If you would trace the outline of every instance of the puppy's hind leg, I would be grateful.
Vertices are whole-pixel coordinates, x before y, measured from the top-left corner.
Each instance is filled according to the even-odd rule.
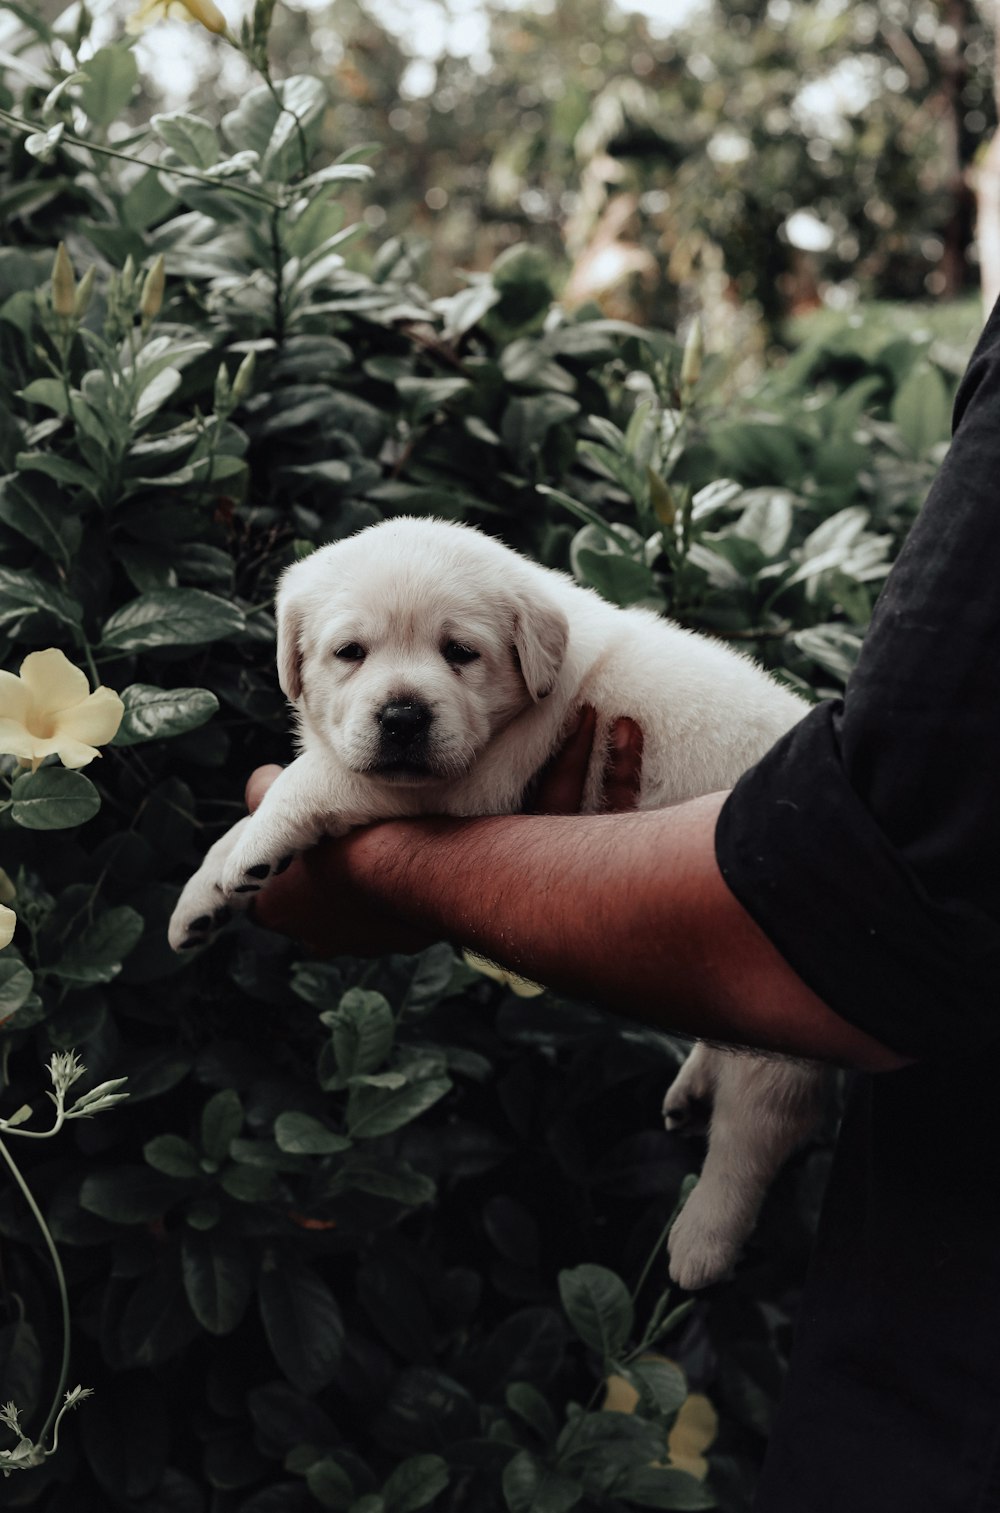
[[[720,1279],[735,1261],[756,1220],[768,1186],[790,1153],[815,1128],[821,1114],[824,1075],[819,1069],[742,1053],[716,1052],[725,1059],[717,1079],[708,1150],[701,1177],[673,1226],[668,1243],[671,1278],[685,1288],[693,1291]]]
[[[689,1053],[675,1079],[668,1089],[661,1108],[666,1130],[687,1135],[703,1134],[707,1132],[719,1066],[719,1058],[726,1054],[698,1042]]]

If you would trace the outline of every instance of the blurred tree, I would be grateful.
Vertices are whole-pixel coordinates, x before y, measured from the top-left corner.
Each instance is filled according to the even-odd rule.
[[[679,26],[624,11],[614,0],[543,0],[516,6],[484,0],[480,11],[428,0],[391,12],[383,0],[310,0],[309,8],[278,7],[272,36],[282,71],[326,70],[332,95],[324,135],[330,152],[371,141],[378,172],[371,204],[358,192],[355,208],[375,231],[429,244],[424,280],[436,293],[455,289],[457,268],[485,269],[505,246],[527,239],[551,256],[571,305],[597,299],[610,313],[672,325],[694,304],[707,311],[718,342],[762,312],[768,327],[823,302],[846,305],[856,298],[947,298],[976,287],[976,162],[996,123],[988,0],[838,0],[708,0]],[[237,69],[224,71],[196,56],[204,38],[191,44],[191,109],[242,89]],[[460,56],[457,21],[479,28],[477,45]],[[409,44],[388,28],[407,16],[424,34]],[[1000,212],[984,206],[986,236]]]

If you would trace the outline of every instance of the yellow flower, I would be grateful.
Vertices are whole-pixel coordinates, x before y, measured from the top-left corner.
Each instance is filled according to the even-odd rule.
[[[14,911],[5,905],[0,905],[0,950],[9,945],[14,933],[16,922],[16,916]]]
[[[224,34],[227,26],[225,17],[212,0],[142,0],[139,9],[126,20],[126,31],[132,35],[138,35],[150,27],[166,19],[180,19],[197,21],[214,34]]]
[[[687,1472],[702,1481],[707,1474],[708,1463],[703,1453],[715,1440],[718,1430],[718,1417],[709,1399],[701,1394],[693,1393],[685,1400],[669,1433],[668,1442],[671,1465]]]
[[[66,768],[81,768],[100,755],[97,746],[113,739],[125,709],[117,693],[102,687],[91,693],[87,676],[69,661],[59,649],[51,648],[29,654],[22,663],[19,676],[0,670],[0,753],[10,754],[35,770],[43,758],[56,753]]]
[[[667,1442],[670,1466],[685,1471],[699,1480],[705,1480],[709,1464],[703,1453],[715,1440],[718,1430],[718,1419],[714,1408],[708,1398],[698,1393],[691,1393],[685,1399],[668,1433]],[[617,1374],[610,1374],[606,1381],[606,1395],[603,1410],[631,1414],[638,1405],[639,1395],[634,1386],[625,1378]],[[652,1360],[658,1359],[654,1353],[647,1357]]]
[[[509,988],[515,995],[526,998],[540,995],[546,991],[544,987],[496,965],[485,958],[467,950],[463,950],[463,959],[468,966],[495,981]]]

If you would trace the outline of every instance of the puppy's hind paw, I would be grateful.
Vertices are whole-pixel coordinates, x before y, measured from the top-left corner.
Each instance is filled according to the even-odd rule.
[[[716,1220],[708,1204],[697,1203],[697,1187],[682,1210],[671,1230],[668,1243],[670,1261],[669,1268],[671,1279],[686,1290],[698,1290],[722,1279],[735,1263],[740,1251],[740,1237]]]
[[[703,1135],[707,1133],[711,1119],[712,1107],[710,1095],[700,1097],[688,1090],[675,1084],[666,1094],[662,1107],[662,1112],[665,1128],[670,1132],[679,1133],[686,1136]]]

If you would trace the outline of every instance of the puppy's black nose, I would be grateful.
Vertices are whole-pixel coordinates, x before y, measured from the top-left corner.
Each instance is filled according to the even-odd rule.
[[[424,703],[413,700],[388,702],[378,713],[377,720],[385,735],[401,746],[408,745],[427,732],[432,719],[432,712]]]

